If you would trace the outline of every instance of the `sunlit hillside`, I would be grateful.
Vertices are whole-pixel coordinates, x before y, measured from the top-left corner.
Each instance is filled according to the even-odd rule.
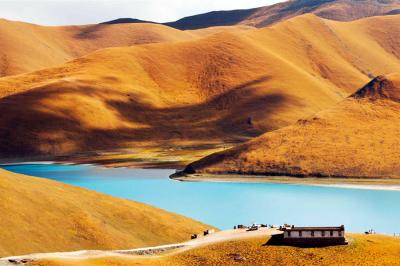
[[[275,175],[352,177],[400,177],[400,167],[398,163],[400,159],[400,98],[400,74],[393,74],[378,77],[350,97],[329,110],[323,111],[307,119],[300,120],[295,124],[273,132],[268,133],[245,144],[228,151],[211,155],[193,164],[187,168],[187,172],[240,173]]]
[[[23,73],[59,65],[76,58],[102,48],[128,46],[138,44],[155,43],[173,41],[187,40],[198,37],[199,32],[182,31],[174,29],[170,27],[156,24],[147,24],[143,23],[110,25],[98,24],[78,26],[46,27],[27,23],[10,21],[2,19],[0,22],[0,76],[4,76]]]
[[[94,259],[78,260],[59,259],[38,261],[30,264],[36,266],[69,266],[76,265],[80,266],[119,265],[158,265],[162,266],[197,265],[326,265],[334,266],[341,265],[399,265],[398,261],[398,257],[400,253],[400,239],[393,237],[377,235],[363,236],[365,235],[349,235],[348,238],[350,244],[346,246],[342,246],[318,248],[299,248],[283,246],[266,246],[267,238],[260,238],[239,240],[213,244],[187,251],[174,253],[155,257],[128,257],[124,258],[110,257]]]
[[[336,22],[322,19],[313,15],[303,15],[268,28],[244,31],[240,29],[227,31],[196,40],[104,49],[61,66],[27,74],[0,79],[0,153],[1,157],[66,154],[99,150],[122,149],[144,144],[158,146],[164,143],[171,145],[189,142],[201,144],[229,141],[243,141],[268,131],[280,128],[332,106],[365,84],[372,76],[397,71],[400,67],[400,50],[399,39],[394,36],[400,36],[400,16],[377,17],[351,22]]]
[[[185,241],[189,239],[191,234],[203,230],[208,226],[176,214],[171,213],[140,203],[111,197],[99,193],[44,179],[25,176],[0,170],[0,211],[1,215],[0,224],[0,256],[20,255],[39,252],[70,251],[85,249],[127,249]]]

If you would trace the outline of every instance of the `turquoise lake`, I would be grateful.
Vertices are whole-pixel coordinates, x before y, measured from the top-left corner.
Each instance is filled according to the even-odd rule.
[[[108,169],[87,165],[31,164],[22,164],[18,165],[4,165],[0,167],[13,172],[42,177],[128,199],[139,201],[187,216],[222,229],[232,228],[235,224],[242,224],[261,223],[279,225],[285,223],[305,226],[346,225],[346,230],[354,232],[363,232],[370,229],[389,234],[400,233],[400,191],[373,190],[279,184],[255,183],[223,183],[201,182],[181,182],[172,180],[167,177],[175,171],[171,170],[135,169]]]

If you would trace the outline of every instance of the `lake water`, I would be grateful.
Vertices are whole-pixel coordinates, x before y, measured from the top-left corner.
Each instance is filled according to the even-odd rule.
[[[348,231],[357,232],[363,232],[372,228],[378,232],[387,234],[400,233],[400,191],[394,191],[354,189],[282,184],[248,183],[178,182],[167,177],[175,171],[171,170],[117,169],[108,169],[86,165],[30,164],[1,166],[9,171],[46,178],[124,198],[142,202],[190,217],[222,229],[232,228],[236,224],[250,224],[254,222],[278,225],[286,223],[302,226],[340,225],[345,224]]]

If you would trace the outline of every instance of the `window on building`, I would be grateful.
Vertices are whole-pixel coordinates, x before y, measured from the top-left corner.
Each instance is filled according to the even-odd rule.
[[[311,235],[313,238],[314,234],[314,231],[311,231]]]
[[[288,235],[290,238],[291,234],[291,231],[288,231]]]
[[[302,231],[299,231],[299,237],[302,237]]]
[[[333,234],[333,231],[330,231],[330,235],[332,238]]]
[[[325,231],[322,231],[321,234],[324,238],[325,235]]]
[[[338,234],[341,238],[342,235],[342,232],[340,231],[339,230]]]

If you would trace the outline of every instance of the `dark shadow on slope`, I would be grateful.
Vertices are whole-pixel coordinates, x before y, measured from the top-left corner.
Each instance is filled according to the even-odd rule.
[[[226,11],[215,11],[203,14],[186,17],[174,22],[165,23],[164,25],[172,27],[177,29],[184,30],[191,30],[204,28],[216,26],[230,26],[239,24],[242,21],[246,19],[255,13],[260,9],[255,8],[253,9],[236,10]]]
[[[289,1],[277,4],[266,8],[260,12],[259,16],[265,18],[256,26],[260,27],[264,27],[289,18],[300,15],[313,12],[321,6],[330,2],[334,2],[337,0],[297,0],[295,1]]]
[[[283,245],[282,241],[283,243],[283,233],[281,234],[272,235],[263,246],[281,246]]]
[[[392,10],[386,13],[385,15],[400,15],[400,9],[396,9]]]
[[[265,130],[255,129],[248,124],[248,117],[252,117],[261,112],[266,117],[287,107],[286,102],[294,103],[300,107],[302,106],[300,100],[278,94],[260,95],[255,94],[255,88],[263,83],[269,77],[261,77],[252,81],[240,85],[204,103],[178,107],[164,108],[158,108],[142,102],[139,95],[131,93],[127,94],[105,89],[94,89],[89,87],[71,88],[64,88],[60,85],[56,88],[41,88],[7,97],[0,100],[0,113],[4,115],[0,116],[0,156],[60,155],[69,153],[126,148],[133,143],[149,141],[159,144],[185,140],[208,142],[215,140],[230,140],[243,141],[250,137],[261,135]],[[91,128],[81,124],[73,108],[57,107],[52,110],[45,109],[40,102],[46,100],[54,99],[67,95],[75,95],[97,99],[105,104],[106,108],[119,116],[122,121],[146,125],[141,128],[124,127],[115,129],[107,129]],[[110,100],[117,97],[125,100]]]
[[[100,25],[109,24],[107,25],[114,24],[131,24],[146,23],[157,24],[161,24],[156,22],[143,20],[132,18],[119,18],[117,19],[100,23],[99,23]]]
[[[91,25],[86,27],[76,34],[75,35],[74,37],[77,39],[97,39],[100,37],[97,33],[110,25],[100,24],[94,24],[96,25]]]

